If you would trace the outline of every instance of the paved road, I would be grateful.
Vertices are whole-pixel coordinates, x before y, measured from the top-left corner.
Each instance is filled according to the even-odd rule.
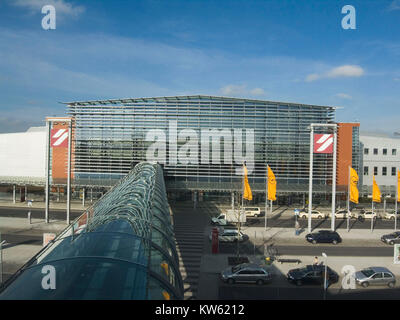
[[[241,284],[233,285],[226,285],[221,282],[218,294],[218,299],[223,300],[272,300],[276,299],[307,300],[323,299],[324,295],[323,288],[316,286],[312,286],[298,287],[294,285],[282,287],[271,284],[262,286]],[[370,299],[384,300],[393,299],[400,300],[400,289],[395,288],[391,289],[382,287],[376,287],[376,288],[345,290],[337,288],[329,288],[326,297],[327,300],[338,299],[359,299],[363,300]]]
[[[28,208],[20,208],[4,207],[0,207],[0,217],[10,217],[27,218]],[[52,220],[52,219],[61,220],[66,219],[66,210],[52,209],[49,212],[49,219]],[[35,219],[44,219],[45,215],[45,210],[40,208],[31,208],[31,218]],[[83,209],[82,211],[71,210],[70,215],[71,221],[78,217],[83,213]]]
[[[6,248],[10,246],[20,245],[24,244],[35,245],[42,245],[43,241],[43,231],[39,234],[33,234],[31,233],[27,234],[23,234],[7,233],[7,231],[1,233],[1,239],[6,241],[6,244],[2,247]]]
[[[294,228],[295,221],[294,218],[288,218],[286,217],[278,218],[274,217],[267,220],[267,227]],[[371,229],[371,221],[369,220],[362,221],[355,219],[351,219],[349,225],[351,229]],[[394,229],[394,221],[382,219],[378,219],[374,224],[374,229]],[[330,229],[331,225],[331,220],[327,218],[322,220],[316,219],[312,219],[312,228],[325,228]],[[247,226],[256,227],[265,227],[265,219],[262,217],[259,218],[248,218],[246,224]],[[335,224],[337,229],[342,230],[347,230],[347,219],[336,219]],[[308,219],[299,219],[300,226],[304,228],[308,227]]]
[[[340,244],[336,245],[324,245],[320,244],[314,245],[306,245],[275,245],[274,248],[277,248],[278,255],[298,255],[301,259],[301,256],[320,256],[323,251],[329,256],[379,257],[393,257],[393,246],[378,246],[374,247],[352,246],[345,246]],[[256,246],[254,249],[254,245],[250,240],[246,243],[241,243],[239,249],[240,254],[252,255],[254,254],[263,254],[264,248],[263,246]],[[227,243],[220,243],[219,246],[220,253],[227,254],[237,254],[237,244]]]

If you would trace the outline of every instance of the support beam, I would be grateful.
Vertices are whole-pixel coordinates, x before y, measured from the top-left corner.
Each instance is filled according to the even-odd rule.
[[[49,202],[50,182],[50,172],[49,174],[50,166],[50,137],[51,123],[48,121],[46,121],[46,129],[47,133],[46,144],[46,159],[45,172],[46,178],[45,199],[45,222],[49,224]]]
[[[70,207],[71,189],[71,147],[72,139],[71,135],[72,131],[72,124],[73,123],[69,122],[68,131],[68,159],[67,178],[67,225],[71,224],[70,223]]]
[[[313,144],[314,128],[311,124],[310,131],[310,156],[309,154],[310,159],[309,172],[309,187],[308,206],[308,231],[310,234],[312,229],[311,226],[312,222],[311,218],[312,204],[312,194],[313,174]]]

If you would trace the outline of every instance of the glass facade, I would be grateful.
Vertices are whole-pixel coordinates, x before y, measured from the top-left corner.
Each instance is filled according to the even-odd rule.
[[[179,268],[179,264],[161,166],[140,162],[132,171],[91,207],[78,218],[53,241],[36,255],[12,277],[4,285],[0,293],[0,299],[116,299],[120,300],[131,299],[183,299],[183,284]],[[56,278],[54,290],[44,290],[41,285],[44,275],[42,271],[45,266],[54,266]]]
[[[249,181],[254,191],[263,191],[265,187],[265,179],[267,164],[273,169],[280,187],[280,192],[308,192],[310,131],[308,127],[312,123],[333,123],[335,119],[335,107],[230,98],[203,96],[172,97],[148,98],[67,103],[68,113],[74,120],[74,181],[74,185],[97,186],[111,186],[129,171],[137,162],[148,160],[148,152],[157,140],[165,143],[165,156],[164,161],[157,161],[163,165],[168,190],[233,191],[241,189],[241,176],[237,171],[252,152],[253,171],[249,174]],[[329,192],[332,170],[332,155],[324,154],[314,154],[314,162],[313,183],[315,192]],[[214,141],[205,134],[212,132],[222,137]],[[188,144],[192,148],[188,162]],[[321,127],[315,133],[325,133]],[[248,139],[254,136],[254,143]],[[215,151],[218,159],[214,162]]]

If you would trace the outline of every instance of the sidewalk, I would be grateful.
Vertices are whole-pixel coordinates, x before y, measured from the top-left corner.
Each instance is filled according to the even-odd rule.
[[[42,219],[31,219],[31,223],[30,225],[28,219],[21,218],[5,217],[0,217],[0,231],[5,230],[17,230],[20,232],[22,232],[30,230],[34,230],[47,232],[54,232],[58,233],[65,229],[68,226],[65,220],[60,221],[58,220],[51,220],[48,224]]]
[[[241,228],[243,232],[249,236],[253,240],[260,241],[264,239],[266,241],[279,240],[300,241],[305,242],[304,238],[307,233],[308,235],[308,230],[303,228],[298,236],[294,234],[295,232],[294,228],[267,228],[265,231],[264,227],[247,227],[245,226]],[[381,236],[393,232],[393,229],[374,229],[371,233],[371,229],[351,229],[348,233],[345,229],[341,229],[337,231],[344,242],[347,240],[380,240]],[[317,229],[312,230],[312,233],[318,232],[320,230],[327,230],[326,228],[322,229],[317,228]]]
[[[24,208],[28,208],[27,202],[18,202],[18,201],[14,204],[12,200],[8,201],[8,200],[1,199],[3,200],[0,200],[0,207]],[[71,201],[71,210],[82,211],[82,212],[93,204],[89,202],[91,201],[86,201],[85,206],[82,205],[84,204],[80,201]],[[49,207],[50,209],[61,210],[66,210],[67,205],[66,202],[50,202]],[[43,201],[33,201],[31,209],[45,209],[45,202]],[[94,205],[95,201],[93,201]]]

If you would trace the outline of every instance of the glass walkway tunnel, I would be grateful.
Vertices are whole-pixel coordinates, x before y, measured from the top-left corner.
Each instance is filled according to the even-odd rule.
[[[113,299],[162,300],[183,299],[183,285],[175,243],[173,230],[161,165],[143,162],[136,165],[133,170],[92,206],[5,282],[0,290],[0,299]],[[51,281],[49,268],[54,271],[54,288],[46,289]]]

